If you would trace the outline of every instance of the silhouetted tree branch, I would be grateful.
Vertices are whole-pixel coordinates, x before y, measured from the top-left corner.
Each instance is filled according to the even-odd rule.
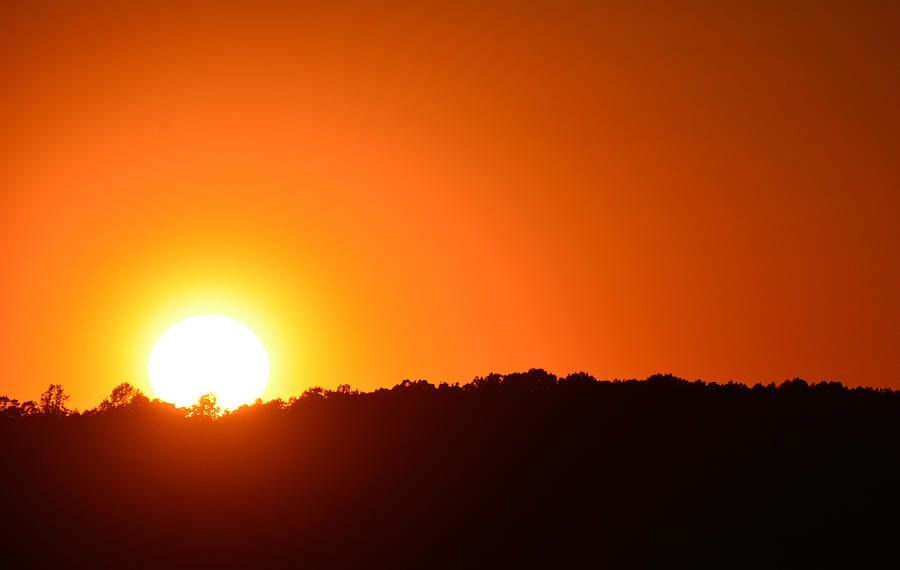
[[[69,412],[64,403],[69,399],[69,395],[65,394],[61,384],[50,384],[47,390],[41,394],[39,401],[40,409],[43,414],[55,416],[66,416]]]

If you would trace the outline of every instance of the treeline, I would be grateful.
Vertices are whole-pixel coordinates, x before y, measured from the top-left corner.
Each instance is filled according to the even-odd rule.
[[[640,380],[601,382],[584,373],[559,378],[541,369],[521,373],[484,376],[462,385],[408,380],[391,388],[362,393],[344,385],[332,390],[312,388],[295,398],[254,403],[222,414],[211,397],[183,409],[149,398],[123,383],[92,411],[68,411],[66,393],[56,384],[33,403],[2,399],[0,497],[5,528],[0,535],[0,552],[10,567],[57,565],[135,567],[411,567],[422,568],[595,567],[600,568],[696,566],[772,568],[876,566],[894,557],[900,507],[900,396],[896,392],[794,380],[763,386],[691,382],[663,374]]]
[[[677,389],[687,393],[701,391],[738,393],[749,391],[756,394],[788,393],[795,396],[803,391],[833,397],[851,391],[858,397],[866,398],[875,396],[900,398],[900,394],[890,389],[861,387],[848,389],[839,382],[823,382],[810,384],[798,377],[781,383],[757,384],[750,387],[744,384],[732,382],[721,384],[699,380],[689,382],[670,374],[656,374],[644,380],[624,380],[600,381],[587,373],[581,372],[559,377],[542,369],[532,369],[526,372],[502,375],[495,373],[476,378],[467,384],[442,382],[436,385],[424,380],[405,380],[391,388],[380,388],[371,393],[356,391],[348,384],[340,384],[334,391],[317,386],[307,389],[299,397],[279,398],[265,402],[260,399],[232,410],[222,410],[218,405],[214,394],[202,395],[193,406],[180,408],[157,399],[152,400],[128,382],[120,383],[97,407],[81,412],[67,408],[66,403],[70,397],[60,384],[50,384],[37,400],[21,401],[0,395],[0,418],[17,419],[33,416],[91,416],[118,409],[151,405],[168,413],[191,418],[213,419],[243,414],[261,407],[268,409],[288,409],[307,401],[334,398],[362,398],[379,397],[385,394],[409,391],[422,395],[433,393],[442,396],[453,394],[480,392],[486,393],[499,392],[511,394],[525,392],[538,393],[553,389],[585,391],[589,390],[613,393],[638,389],[637,385],[656,386],[667,385],[667,389]]]

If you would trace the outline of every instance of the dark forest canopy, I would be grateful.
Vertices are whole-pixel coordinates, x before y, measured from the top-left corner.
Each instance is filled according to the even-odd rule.
[[[697,566],[738,567],[861,566],[892,554],[900,509],[900,393],[795,379],[771,385],[714,384],[657,374],[645,380],[599,382],[583,372],[562,378],[535,368],[529,372],[480,377],[464,385],[410,381],[365,394],[343,385],[334,390],[313,387],[294,399],[255,403],[221,415],[212,397],[184,409],[151,399],[124,383],[94,409],[78,413],[66,409],[66,392],[55,384],[35,402],[2,401],[0,500],[7,525],[0,543],[9,560],[36,566],[62,561],[84,565],[131,567],[543,567],[646,567]]]
[[[488,392],[499,390],[509,393],[532,392],[545,392],[552,389],[572,390],[619,391],[639,390],[641,384],[698,394],[702,391],[729,391],[736,394],[742,391],[790,393],[795,396],[804,391],[817,394],[827,392],[834,397],[837,393],[853,392],[860,394],[881,394],[897,398],[897,393],[887,388],[845,387],[840,382],[823,382],[810,384],[798,377],[781,383],[757,384],[751,387],[740,383],[730,382],[723,384],[698,380],[690,382],[670,374],[655,374],[644,380],[622,380],[600,381],[587,373],[577,372],[561,378],[540,368],[504,375],[493,373],[483,377],[477,377],[467,384],[442,382],[436,385],[424,380],[405,380],[391,388],[381,388],[369,393],[353,390],[349,384],[340,384],[333,390],[315,386],[306,390],[299,396],[284,400],[280,398],[265,402],[259,399],[253,404],[245,404],[234,410],[222,410],[217,406],[214,394],[204,395],[192,406],[181,409],[157,399],[151,400],[128,382],[120,383],[97,407],[81,412],[69,409],[64,405],[69,396],[60,384],[51,384],[38,400],[21,401],[0,395],[0,418],[15,419],[33,416],[89,416],[126,407],[152,405],[160,409],[167,409],[174,414],[180,409],[185,417],[219,418],[241,414],[255,408],[286,409],[310,400],[353,397],[362,399],[382,396],[387,393],[410,391],[423,396],[433,391],[437,394]]]

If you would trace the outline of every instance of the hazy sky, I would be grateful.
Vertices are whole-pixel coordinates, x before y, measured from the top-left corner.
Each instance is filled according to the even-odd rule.
[[[692,379],[769,383],[791,377],[900,388],[900,165],[900,4],[888,2],[553,2],[324,2],[306,5],[296,2],[5,2],[0,12],[0,324],[0,393],[33,399],[51,382],[62,382],[79,408],[94,406],[118,381],[129,380],[149,393],[145,363],[154,340],[173,322],[196,313],[223,313],[256,330],[273,359],[267,398],[297,394],[309,386],[344,383],[368,390],[410,378],[466,381],[477,375],[542,367],[560,374],[583,370],[605,379],[669,372]]]

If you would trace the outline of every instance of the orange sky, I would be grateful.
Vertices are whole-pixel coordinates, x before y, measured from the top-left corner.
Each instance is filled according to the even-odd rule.
[[[541,367],[562,374],[583,369],[601,378],[642,377],[658,371],[715,381],[767,382],[791,377],[900,388],[900,223],[900,39],[897,4],[885,2],[751,2],[418,2],[218,2],[5,2],[0,13],[0,257],[0,393],[34,399],[49,382],[63,382],[77,408],[94,407],[118,381],[129,380],[150,394],[145,361],[154,340],[173,322],[196,313],[223,313],[256,330],[273,359],[266,399],[345,382],[366,390],[412,378],[465,381],[476,375]]]

